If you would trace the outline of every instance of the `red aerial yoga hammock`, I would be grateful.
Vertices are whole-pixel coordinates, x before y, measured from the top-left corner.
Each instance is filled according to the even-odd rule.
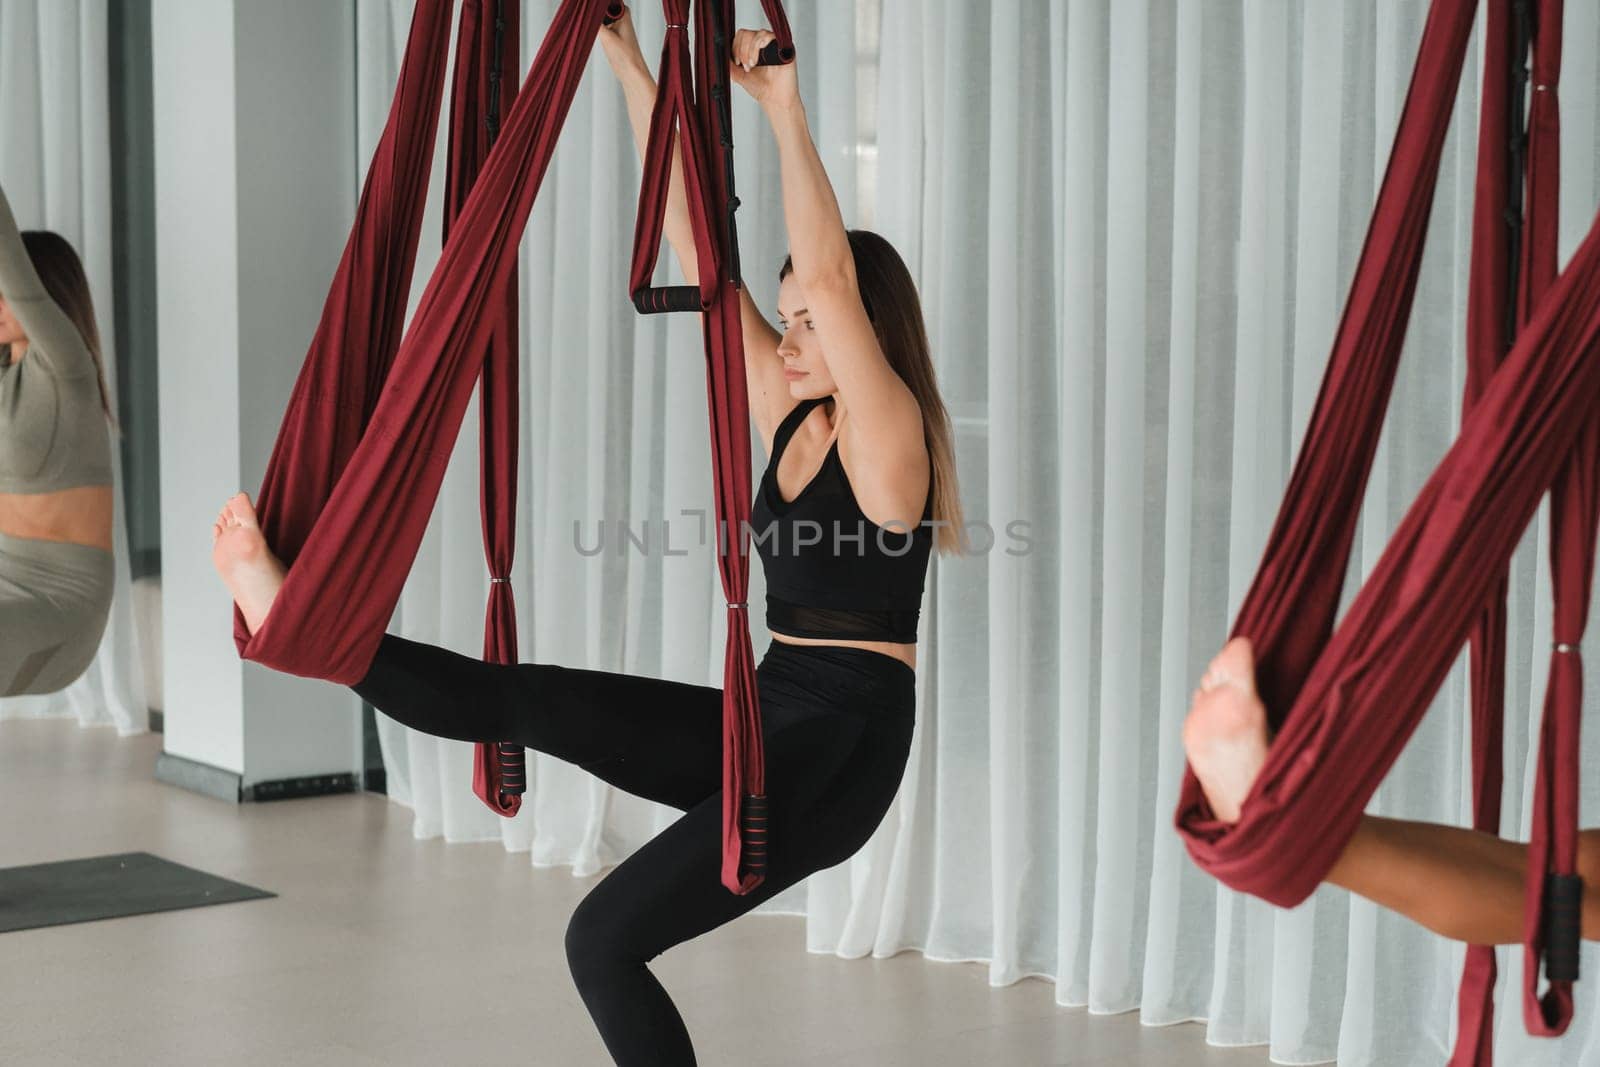
[[[1535,66],[1526,173],[1504,161],[1505,133],[1521,98],[1508,43],[1511,0],[1490,0],[1470,303],[1469,378],[1461,433],[1422,491],[1336,630],[1334,621],[1361,498],[1390,394],[1419,268],[1440,156],[1477,0],[1434,0],[1389,164],[1323,384],[1264,558],[1232,631],[1254,642],[1260,693],[1276,733],[1264,766],[1234,825],[1217,821],[1190,769],[1186,769],[1176,823],[1199,866],[1230,886],[1285,907],[1301,903],[1328,875],[1369,800],[1441,685],[1463,643],[1473,640],[1474,825],[1497,828],[1505,576],[1509,559],[1545,491],[1552,490],[1552,564],[1555,592],[1554,648],[1544,717],[1529,858],[1524,1015],[1530,1033],[1559,1035],[1571,1019],[1583,885],[1575,869],[1580,666],[1576,649],[1585,629],[1600,503],[1600,349],[1600,219],[1558,278],[1554,269],[1560,0],[1540,0],[1532,28]],[[1489,1063],[1493,954],[1473,950],[1463,983],[1457,1063]],[[1528,192],[1526,240],[1518,253],[1498,219],[1525,176]],[[1521,276],[1515,305],[1506,304],[1513,270]],[[1549,989],[1537,995],[1541,959]]]
[[[702,312],[711,428],[719,572],[728,605],[723,708],[724,741],[721,884],[737,894],[749,893],[763,881],[768,841],[763,749],[754,659],[749,636],[747,603],[751,489],[747,393],[739,293],[741,288],[736,227],[729,65],[733,0],[701,0],[696,4],[694,79],[691,83],[687,31],[689,0],[663,0],[667,29],[644,164],[630,281],[635,307],[642,313],[679,311]],[[650,284],[662,237],[675,127],[678,131],[687,201],[696,248],[698,286],[655,288]],[[780,2],[761,0],[776,39],[761,52],[762,64],[782,64],[794,59],[792,36]]]
[[[349,685],[361,680],[386,629],[421,541],[474,385],[484,372],[482,508],[491,581],[484,655],[500,663],[516,659],[513,605],[507,579],[512,557],[516,439],[514,269],[520,236],[603,20],[621,15],[617,0],[562,0],[531,69],[497,131],[501,72],[516,69],[516,0],[497,3],[491,19],[482,0],[464,0],[452,124],[447,241],[405,337],[401,338],[442,91],[452,0],[418,0],[393,103],[324,312],[291,397],[256,505],[265,539],[289,570],[268,618],[253,636],[236,607],[233,632],[240,656],[277,670]],[[712,220],[704,206],[717,199],[732,213],[730,124],[724,122],[707,154],[722,171],[697,178],[696,241],[732,267],[727,276],[703,274],[718,518],[748,520],[749,449],[732,221]],[[730,603],[723,780],[741,790],[744,827],[731,793],[725,806],[723,884],[736,893],[750,892],[765,876],[762,759],[753,659],[743,604],[748,567],[742,520],[738,549],[719,538],[719,564]],[[692,126],[710,130],[716,106],[727,107],[727,48],[709,28],[731,25],[731,2],[717,0],[699,10],[701,85],[721,85],[720,93],[689,96],[685,68],[676,68],[661,97],[694,102]],[[494,810],[508,817],[518,810],[525,779],[520,748],[498,745],[478,747],[473,788]],[[763,0],[783,48],[792,56],[792,41],[775,0]],[[644,183],[665,195],[660,152]],[[480,99],[491,126],[476,130]],[[661,206],[646,193],[640,209]]]
[[[266,539],[290,570],[265,625],[252,637],[236,609],[234,638],[242,656],[282,671],[349,684],[362,678],[389,621],[421,539],[480,367],[486,367],[484,409],[484,505],[487,548],[496,579],[509,569],[514,513],[515,395],[505,388],[515,337],[510,288],[518,241],[608,3],[603,0],[566,0],[506,121],[504,141],[479,182],[472,181],[488,146],[477,129],[479,93],[488,94],[488,75],[515,68],[515,36],[484,17],[483,0],[465,0],[462,11],[447,200],[452,232],[403,344],[401,339],[433,148],[449,38],[450,0],[418,0],[388,122],[373,158],[351,235],[283,422],[256,505]],[[491,746],[480,746],[474,787],[498,812],[515,814],[521,789],[521,751],[507,745],[503,770]],[[514,615],[508,582],[492,581],[486,651],[499,662],[515,652]]]
[[[517,274],[514,263],[501,290],[483,366],[480,396],[480,509],[490,581],[483,660],[500,664],[518,663],[515,605],[509,581],[514,552],[519,416],[519,378]],[[520,69],[520,0],[465,0],[458,32],[451,114],[444,239],[460,215],[498,133],[501,115],[516,99],[515,73]],[[516,814],[526,787],[525,753],[518,743],[476,744],[473,789],[494,810],[508,816]],[[512,72],[511,86],[503,86],[504,71]]]

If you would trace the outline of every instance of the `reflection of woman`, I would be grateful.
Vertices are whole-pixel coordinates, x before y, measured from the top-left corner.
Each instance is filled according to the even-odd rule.
[[[94,658],[106,626],[113,586],[110,408],[101,364],[93,304],[81,262],[67,240],[48,232],[19,233],[4,192],[0,189],[0,697],[59,691],[77,679]]]

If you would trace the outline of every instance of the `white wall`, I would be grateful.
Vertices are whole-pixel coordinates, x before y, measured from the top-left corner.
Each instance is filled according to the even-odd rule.
[[[172,754],[238,772],[243,770],[242,669],[228,626],[230,599],[209,563],[209,520],[240,483],[238,340],[238,261],[234,86],[235,73],[233,4],[200,0],[155,0],[152,9],[160,371],[165,747]]]
[[[232,640],[230,599],[209,562],[210,526],[223,500],[240,489],[255,495],[352,218],[357,180],[354,159],[353,11],[348,0],[311,0],[266,4],[240,0],[155,0],[152,10],[161,371],[166,752],[240,774],[244,783],[358,769],[359,700],[348,689],[273,672],[241,661]]]

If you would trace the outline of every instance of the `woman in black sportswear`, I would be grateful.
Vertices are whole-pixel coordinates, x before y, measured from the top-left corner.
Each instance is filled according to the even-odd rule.
[[[900,786],[913,732],[916,627],[930,550],[959,551],[960,516],[949,418],[937,390],[920,305],[908,269],[885,240],[864,231],[846,231],[799,101],[794,68],[754,65],[771,33],[740,30],[733,44],[732,77],[764,108],[778,141],[791,255],[781,270],[778,331],[742,296],[750,410],[770,459],[753,503],[750,529],[768,581],[767,623],[773,638],[757,669],[770,815],[770,850],[764,882],[747,895],[734,895],[721,884],[722,689],[552,664],[497,665],[388,634],[355,691],[393,719],[429,734],[474,742],[511,741],[577,765],[624,791],[677,808],[683,815],[615,867],[582,900],[568,924],[565,943],[573,978],[611,1055],[621,1065],[694,1064],[694,1051],[683,1019],[646,964],[661,952],[737,918],[807,876],[853,856],[877,828]],[[268,614],[283,573],[263,541],[248,496],[229,500],[214,529],[214,558],[253,632]],[[656,90],[627,14],[599,37],[624,91],[641,154]],[[665,231],[691,284],[696,266],[680,167],[675,165]]]

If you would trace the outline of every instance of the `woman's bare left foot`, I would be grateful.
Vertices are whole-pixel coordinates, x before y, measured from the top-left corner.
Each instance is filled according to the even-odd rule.
[[[1252,644],[1245,637],[1231,640],[1211,663],[1191,703],[1191,710],[1184,724],[1183,741],[1187,757],[1217,818],[1226,823],[1238,822],[1243,803],[1266,760],[1268,743],[1266,711],[1256,692]]]
[[[213,562],[218,572],[232,593],[251,633],[256,633],[264,622],[284,581],[285,569],[266,544],[249,497],[242,492],[230,498],[224,506],[213,528]]]

